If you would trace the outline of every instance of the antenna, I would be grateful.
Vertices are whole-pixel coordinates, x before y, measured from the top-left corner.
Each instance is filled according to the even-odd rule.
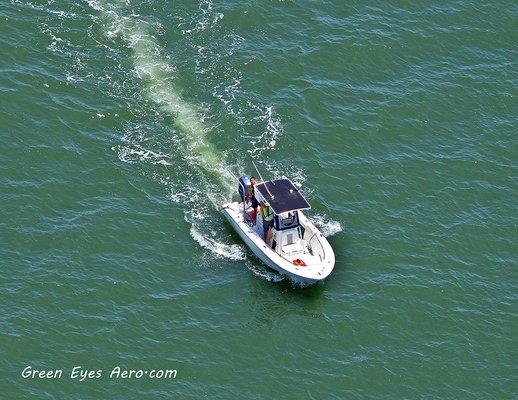
[[[233,174],[231,170],[227,168],[227,170],[233,178],[237,180],[242,187],[241,183],[234,173]]]
[[[260,178],[262,182],[264,182],[265,187],[267,191],[271,198],[272,200],[274,197],[269,190],[266,183],[261,175],[261,174],[258,169],[254,161],[252,160],[251,160],[256,170],[256,171]]]

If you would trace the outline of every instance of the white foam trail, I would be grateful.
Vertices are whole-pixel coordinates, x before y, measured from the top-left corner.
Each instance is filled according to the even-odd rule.
[[[201,246],[208,249],[217,257],[225,257],[235,260],[242,260],[246,258],[243,248],[236,244],[227,244],[215,238],[216,234],[206,231],[212,225],[209,220],[210,208],[207,204],[207,200],[218,208],[222,202],[230,197],[235,188],[219,154],[206,136],[210,130],[203,124],[203,117],[197,108],[183,98],[173,82],[175,69],[169,62],[167,57],[162,56],[162,50],[155,36],[156,27],[131,12],[127,2],[102,0],[87,0],[89,5],[95,10],[99,12],[104,24],[106,36],[110,38],[121,38],[131,50],[134,72],[141,80],[145,97],[155,103],[161,112],[170,115],[174,118],[174,126],[181,137],[178,141],[180,146],[182,161],[200,173],[196,174],[204,186],[196,185],[189,186],[171,195],[171,199],[191,208],[185,211],[185,219],[191,223],[190,234]],[[172,156],[150,150],[131,140],[126,134],[123,139],[127,145],[114,147],[120,160],[130,163],[146,161],[152,164],[159,164],[167,167],[173,165],[167,161]],[[207,14],[212,4],[208,4]],[[163,182],[170,183],[164,177]]]
[[[174,84],[172,73],[174,69],[161,54],[161,48],[154,35],[153,25],[133,15],[125,15],[123,2],[114,3],[98,0],[88,0],[91,7],[100,12],[106,23],[106,33],[109,38],[117,36],[123,39],[131,49],[135,74],[142,79],[144,91],[147,98],[157,104],[161,111],[174,117],[174,125],[186,143],[185,152],[191,154],[195,159],[192,165],[214,175],[220,185],[219,190],[225,192],[224,197],[228,197],[233,189],[230,178],[218,153],[207,137],[209,130],[203,123],[203,118],[196,107],[182,98]]]
[[[252,158],[261,158],[264,152],[273,150],[279,137],[282,135],[284,129],[282,124],[275,114],[273,105],[265,107],[256,105],[249,102],[248,105],[258,110],[260,114],[256,119],[263,121],[266,125],[265,129],[259,137],[250,140],[252,145],[250,148],[249,153]]]
[[[190,234],[197,243],[201,246],[211,251],[216,257],[223,258],[223,257],[228,258],[232,260],[242,260],[246,259],[244,249],[240,245],[234,244],[229,245],[215,239],[202,234],[196,227],[195,224],[191,224]]]
[[[189,35],[195,33],[199,33],[203,31],[208,28],[212,28],[217,22],[223,18],[224,14],[220,13],[213,13],[212,10],[213,5],[211,0],[202,0],[199,5],[199,9],[202,14],[201,18],[194,23],[194,27],[187,29],[183,29],[182,32],[183,35]]]
[[[318,227],[321,232],[327,237],[331,236],[343,231],[343,227],[341,222],[332,220],[327,217],[326,215],[317,214],[309,217],[309,218],[314,225]]]
[[[257,265],[250,261],[246,262],[246,263],[249,270],[255,275],[261,278],[270,282],[275,282],[275,283],[283,281],[289,278],[276,272],[263,265]]]
[[[103,11],[103,8],[98,0],[87,0],[87,2],[91,8],[97,11]]]
[[[157,164],[167,166],[174,165],[163,159],[170,157],[166,154],[158,153],[151,150],[145,149],[140,146],[135,145],[137,148],[133,148],[124,146],[112,147],[112,150],[117,151],[118,158],[122,161],[128,163],[132,164],[138,161],[147,161],[153,164]]]
[[[141,79],[144,96],[157,105],[160,111],[173,117],[173,123],[179,136],[176,140],[180,149],[181,161],[190,167],[179,174],[186,174],[192,184],[179,187],[169,180],[170,173],[160,178],[171,192],[171,199],[186,206],[185,218],[191,225],[190,233],[195,241],[218,257],[225,257],[235,260],[246,260],[246,253],[241,245],[224,243],[220,238],[225,234],[210,229],[216,227],[218,222],[210,221],[211,208],[207,201],[219,209],[223,201],[229,199],[235,189],[232,178],[225,167],[221,156],[208,139],[209,128],[203,122],[203,115],[197,107],[185,100],[174,83],[175,68],[169,63],[169,58],[162,55],[162,50],[155,36],[157,26],[131,13],[127,2],[112,0],[87,0],[88,4],[99,13],[108,38],[121,38],[131,50],[134,74]],[[249,154],[254,157],[275,149],[276,141],[283,132],[283,126],[276,114],[273,106],[264,106],[248,102],[247,107],[259,114],[249,122],[258,120],[266,125],[263,133],[251,139]],[[131,139],[131,135],[123,138],[125,145],[114,147],[120,159],[127,163],[144,162],[169,167],[172,155],[159,153],[145,148]],[[240,87],[240,76],[225,88],[225,97],[220,97],[229,110],[238,110],[236,114],[241,114],[242,110],[233,106],[236,101],[236,93]],[[325,216],[316,215],[312,219],[327,237],[342,230],[340,222],[328,220]],[[213,19],[208,18],[212,5],[210,1],[206,1],[204,7],[200,7],[203,13],[202,23],[194,29],[184,33],[192,33],[217,23],[224,16],[220,13]],[[295,175],[300,184],[305,180],[302,171],[295,169],[291,175]],[[267,275],[264,279],[275,280],[279,277]],[[254,273],[264,274],[252,266]],[[270,162],[269,169],[274,168]],[[203,58],[203,50],[199,54]]]

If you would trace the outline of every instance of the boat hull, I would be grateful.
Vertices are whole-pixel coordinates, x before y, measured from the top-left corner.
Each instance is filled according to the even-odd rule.
[[[302,285],[308,285],[313,284],[326,278],[334,267],[334,253],[332,256],[332,260],[328,260],[328,264],[325,272],[320,271],[316,272],[310,270],[306,267],[299,267],[295,266],[289,261],[278,254],[269,247],[249,225],[243,218],[243,213],[238,202],[223,205],[222,211],[226,218],[244,242],[258,258],[271,268],[280,273],[287,276],[293,281]]]

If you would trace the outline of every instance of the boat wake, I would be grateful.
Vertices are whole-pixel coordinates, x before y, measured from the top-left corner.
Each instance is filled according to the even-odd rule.
[[[325,237],[329,237],[339,233],[343,231],[342,223],[330,219],[326,216],[321,214],[314,214],[309,217],[312,223],[319,228],[319,230],[323,233]]]
[[[181,96],[174,83],[174,68],[167,57],[162,54],[162,49],[156,38],[156,25],[147,21],[132,13],[126,3],[100,0],[89,0],[90,6],[100,13],[106,36],[113,40],[121,39],[131,51],[132,62],[135,74],[141,83],[143,97],[155,105],[159,113],[172,117],[171,132],[180,151],[170,154],[146,148],[140,134],[129,127],[123,136],[123,145],[114,147],[120,160],[129,163],[141,162],[167,167],[177,165],[180,156],[182,166],[189,166],[179,173],[189,182],[197,182],[197,184],[182,187],[174,184],[170,177],[171,171],[153,173],[154,177],[168,188],[171,200],[187,206],[184,212],[185,218],[191,225],[190,233],[195,241],[218,257],[225,257],[235,260],[241,260],[245,258],[243,247],[236,244],[226,243],[219,239],[217,229],[207,230],[209,226],[218,226],[210,221],[210,207],[218,209],[224,201],[230,199],[234,186],[221,152],[217,151],[207,137],[210,130],[204,123],[204,116],[200,110]]]
[[[113,148],[121,161],[156,167],[150,173],[147,168],[146,173],[165,186],[172,201],[182,206],[185,220],[191,225],[190,235],[199,245],[208,250],[217,258],[225,257],[234,260],[245,260],[246,256],[244,245],[238,244],[221,223],[221,216],[213,211],[229,200],[236,188],[229,170],[244,170],[233,157],[233,164],[227,161],[228,153],[215,148],[209,137],[213,128],[205,122],[210,118],[201,109],[185,99],[175,84],[175,68],[169,55],[165,54],[157,39],[163,29],[158,22],[145,19],[134,12],[129,2],[110,0],[86,0],[91,8],[95,10],[110,47],[117,48],[121,41],[130,52],[134,78],[138,79],[139,94],[145,102],[149,102],[158,115],[159,127],[151,133],[145,132],[149,127],[129,122],[123,128],[122,144]],[[196,73],[202,74],[213,90],[206,90],[222,102],[227,113],[246,131],[253,125],[256,131],[247,139],[250,144],[248,151],[250,157],[264,157],[265,152],[273,150],[277,140],[284,131],[272,105],[262,105],[249,100],[245,102],[238,98],[242,76],[238,73],[229,79],[228,85],[213,80],[211,66],[222,57],[216,52],[194,45],[197,50]],[[182,30],[182,34],[192,36],[208,28],[213,29],[224,16],[213,12],[210,1],[201,1],[199,21],[194,21]],[[305,179],[303,172],[295,167],[287,168],[268,163],[267,168],[272,176],[287,176],[300,185]],[[342,230],[340,223],[328,220],[323,216],[316,216],[314,220],[327,236]],[[277,281],[284,278],[256,267],[251,262],[247,262],[249,269],[269,280]],[[239,43],[240,39],[232,37],[233,42]],[[262,125],[264,129],[258,130],[258,125]],[[147,136],[153,136],[156,143]],[[161,130],[166,133],[160,137]]]
[[[228,258],[232,260],[242,260],[246,259],[245,253],[243,247],[239,245],[235,244],[226,244],[218,241],[217,236],[211,238],[208,234],[203,235],[198,229],[195,224],[191,224],[190,234],[197,243],[201,246],[205,248],[209,249],[218,257],[224,258]]]
[[[154,33],[155,27],[150,23],[138,18],[132,14],[126,16],[121,9],[121,3],[107,3],[96,1],[96,9],[102,12],[103,17],[106,21],[106,35],[112,38],[119,37],[123,39],[131,49],[135,74],[141,79],[145,97],[155,103],[161,112],[173,116],[173,123],[176,130],[184,138],[185,149],[195,158],[196,166],[212,174],[230,193],[230,181],[219,154],[206,137],[209,130],[203,123],[203,119],[196,107],[182,98],[172,81],[174,68],[162,54],[162,50],[155,37]]]
[[[267,281],[276,283],[281,282],[287,279],[287,277],[269,268],[263,264],[259,260],[259,263],[255,263],[251,260],[247,260],[246,264],[248,269],[255,275]]]

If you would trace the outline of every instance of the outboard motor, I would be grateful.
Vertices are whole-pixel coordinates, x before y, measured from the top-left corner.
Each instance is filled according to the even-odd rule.
[[[239,185],[238,190],[242,201],[245,201],[246,194],[247,194],[251,185],[250,178],[251,180],[251,176],[246,175],[239,177]]]

